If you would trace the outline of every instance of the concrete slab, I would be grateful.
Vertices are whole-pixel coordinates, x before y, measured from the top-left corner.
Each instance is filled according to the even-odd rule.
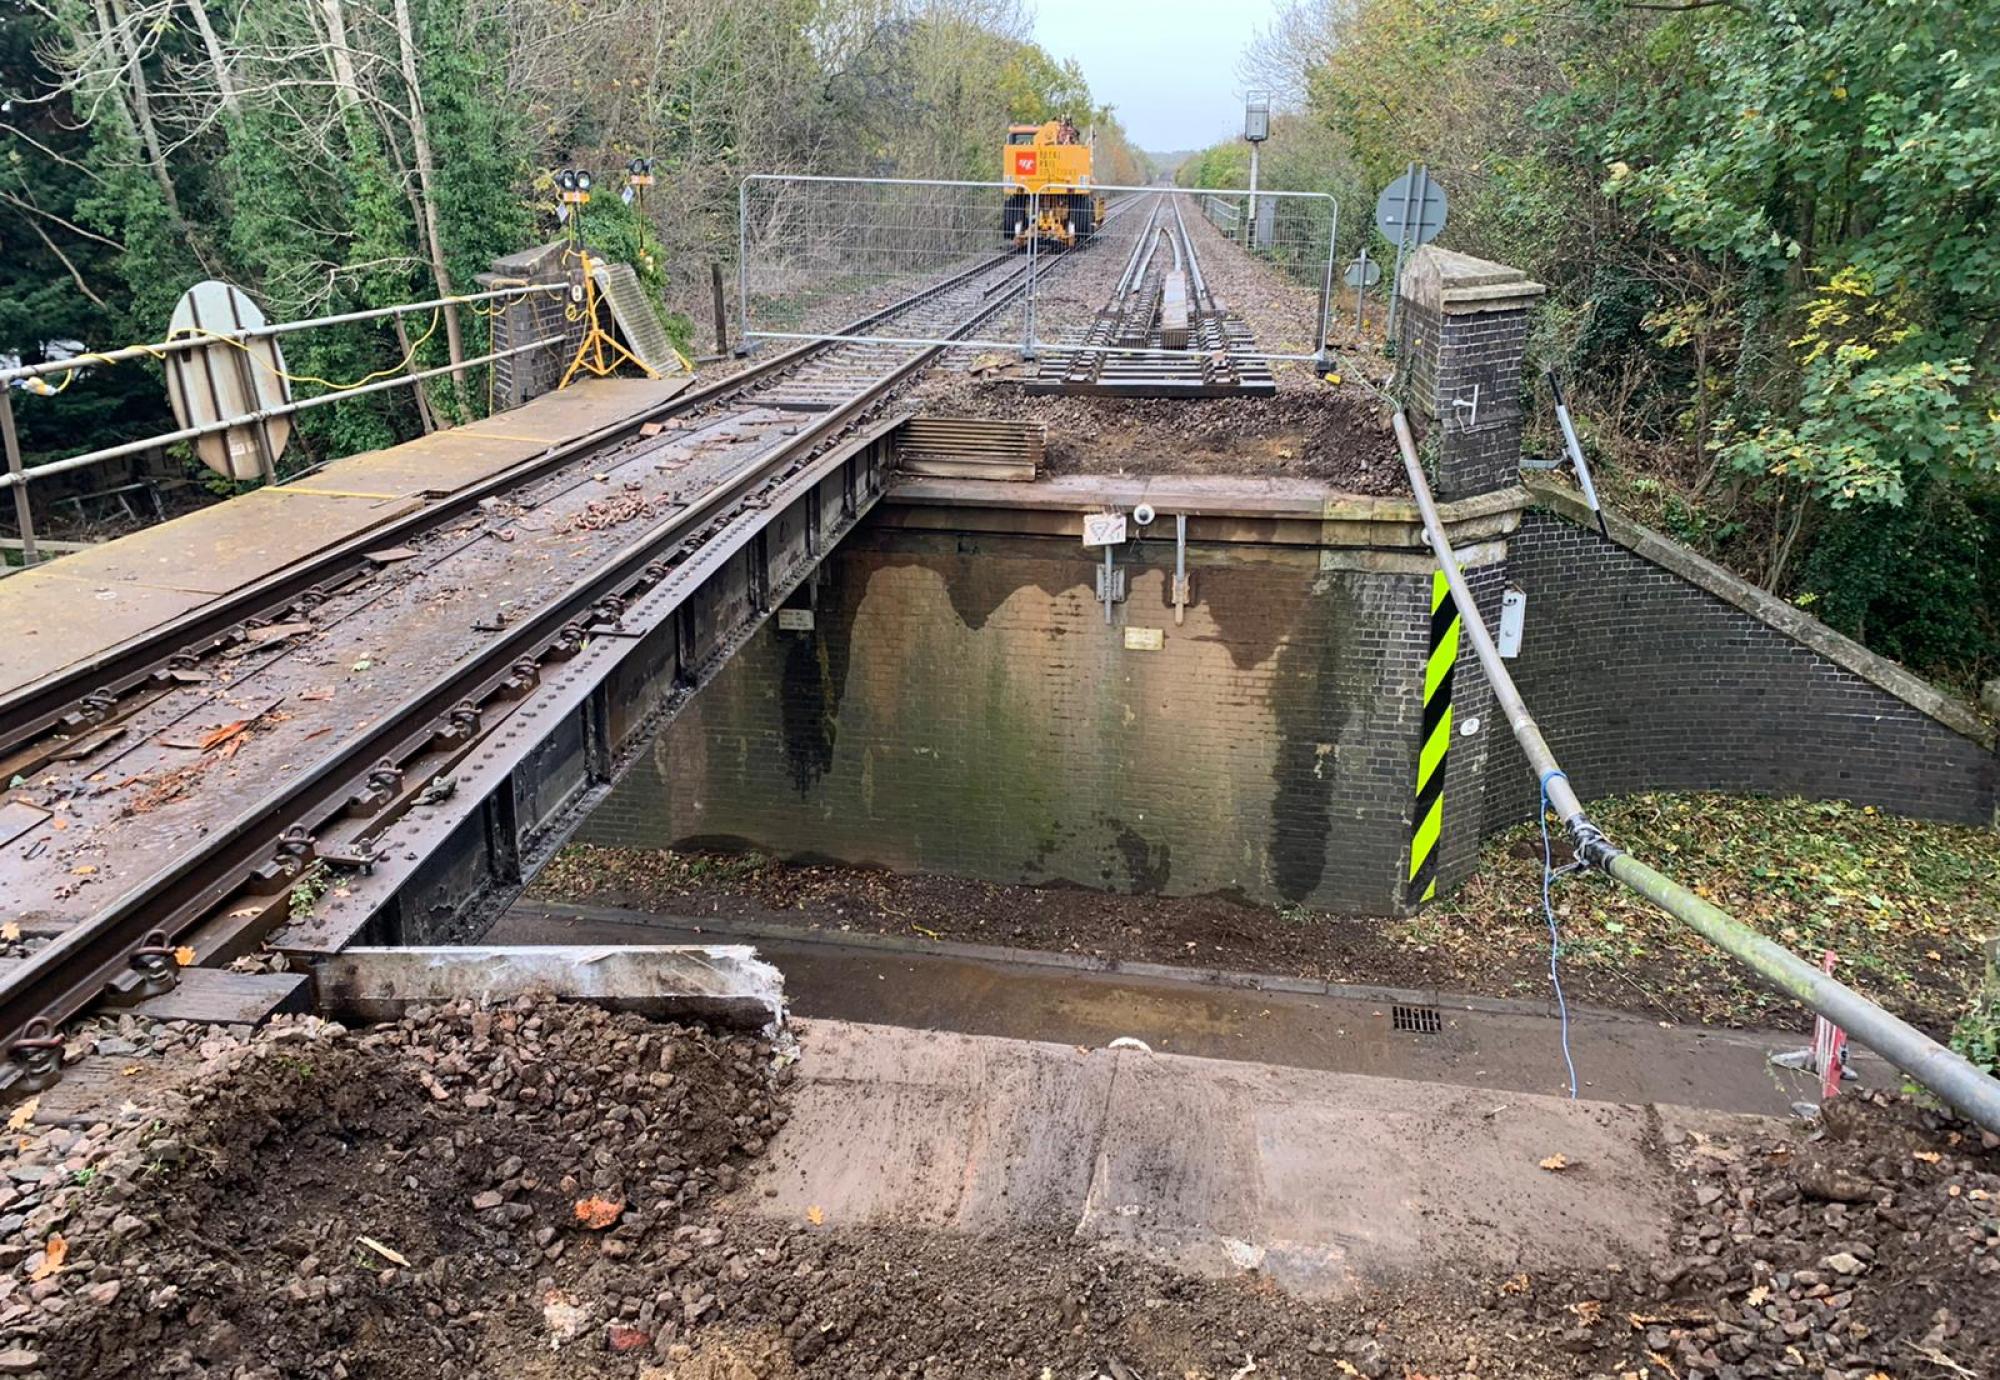
[[[400,1018],[410,1007],[467,998],[496,1004],[536,992],[669,1019],[692,1019],[756,1030],[783,1017],[783,979],[776,969],[760,961],[749,946],[526,946],[350,948],[314,961],[317,1004],[324,1014],[382,1021]]]
[[[166,993],[140,1001],[134,1008],[137,1013],[159,1021],[189,1021],[207,1024],[259,1024],[276,1014],[303,1013],[310,1009],[310,979],[303,973],[238,973],[215,969],[192,967],[181,970],[175,987]]]
[[[392,448],[347,457],[306,478],[284,487],[293,492],[355,494],[395,497],[414,495],[449,495],[546,450],[551,443],[534,438],[475,434],[462,428],[432,434]]]
[[[804,1024],[792,1118],[740,1198],[745,1211],[800,1221],[815,1208],[828,1223],[926,1225],[976,1232],[1027,1228],[1062,1231],[1211,1275],[1257,1270],[1287,1289],[1321,1297],[1450,1262],[1486,1272],[1609,1265],[1629,1252],[1664,1249],[1669,1228],[1671,1168],[1656,1150],[1658,1118],[1649,1108],[1526,1096],[1178,1056],[817,1021]],[[1749,1119],[1681,1110],[1678,1129],[1741,1130]],[[1539,1166],[1556,1153],[1570,1166],[1558,1173]]]
[[[531,400],[523,406],[469,425],[462,429],[470,433],[525,437],[551,443],[586,434],[654,411],[694,384],[692,375],[678,375],[659,379],[633,378],[584,378],[563,389]]]
[[[421,506],[416,498],[324,494],[279,487],[257,490],[57,561],[52,571],[72,581],[141,585],[213,596],[230,592],[282,566],[301,559]],[[43,617],[69,616],[44,607]],[[74,614],[81,616],[89,606],[78,605]]]
[[[157,587],[99,575],[73,563],[85,560],[81,553],[0,580],[0,628],[6,629],[6,650],[0,661],[0,693],[28,684],[179,616],[206,601],[209,596],[192,591]]]
[[[691,385],[689,375],[663,379],[587,379],[509,412],[387,449],[348,458],[294,484],[262,489],[73,554],[0,582],[0,627],[26,632],[10,641],[0,665],[0,695],[72,666],[274,571],[420,508],[429,496],[446,496],[555,445],[654,411]]]

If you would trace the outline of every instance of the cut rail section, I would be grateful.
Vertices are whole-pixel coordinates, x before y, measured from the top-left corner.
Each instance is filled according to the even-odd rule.
[[[1143,229],[1136,235],[1126,266],[1108,299],[1081,331],[1057,343],[1027,386],[1029,392],[1071,395],[1167,398],[1253,397],[1274,394],[1277,387],[1268,362],[1257,356],[1256,341],[1242,320],[1223,306],[1209,290],[1176,193],[1155,195]]]

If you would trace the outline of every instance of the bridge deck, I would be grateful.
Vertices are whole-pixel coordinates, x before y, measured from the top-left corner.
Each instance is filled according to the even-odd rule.
[[[288,566],[374,530],[437,499],[446,498],[521,461],[657,408],[690,385],[691,375],[662,379],[590,379],[509,412],[382,450],[346,457],[295,483],[257,490],[0,581],[0,627],[8,630],[4,657],[0,657],[0,696],[82,662]]]

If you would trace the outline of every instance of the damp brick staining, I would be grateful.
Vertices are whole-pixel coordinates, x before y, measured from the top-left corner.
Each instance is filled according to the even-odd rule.
[[[1319,570],[1316,551],[1252,554],[1195,546],[1196,602],[1177,628],[1169,602],[1172,544],[1152,543],[1125,558],[1131,594],[1116,610],[1119,625],[1160,629],[1160,650],[1129,650],[1094,595],[1094,561],[1071,540],[902,533],[872,527],[845,542],[824,565],[812,632],[759,631],[593,814],[579,838],[621,847],[732,846],[1016,882],[1064,882],[1138,892],[1227,893],[1365,913],[1396,905],[1404,882],[1428,625],[1428,573]]]
[[[1093,590],[1094,561],[1069,538],[902,531],[878,514],[830,556],[812,593],[814,631],[760,630],[611,794],[578,836],[600,844],[645,847],[734,846],[1012,882],[1069,882],[1129,891],[1220,893],[1362,914],[1406,913],[1469,875],[1484,835],[1534,816],[1535,791],[1466,638],[1435,678],[1437,580],[1427,561],[1322,569],[1338,552],[1196,543],[1189,551],[1195,601],[1178,627],[1167,604],[1172,547],[1146,541],[1120,552],[1131,590],[1108,627]],[[1917,816],[1992,825],[2000,802],[2000,762],[1977,716],[1928,686],[1663,538],[1613,517],[1610,541],[1546,492],[1514,489],[1520,508],[1504,556],[1465,570],[1473,598],[1491,627],[1510,584],[1529,596],[1524,644],[1512,672],[1582,796],[1711,788],[1843,799]],[[1519,480],[1521,360],[1535,286],[1514,270],[1426,246],[1405,267],[1405,361],[1413,404],[1429,415],[1440,491],[1459,499],[1511,489]],[[1159,651],[1127,649],[1125,627],[1162,629]],[[1478,384],[1477,423],[1450,403]]]

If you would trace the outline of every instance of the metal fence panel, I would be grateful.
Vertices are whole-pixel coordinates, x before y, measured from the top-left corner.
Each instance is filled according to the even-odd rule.
[[[1087,199],[1029,197],[1022,215],[1019,188],[1006,183],[757,175],[746,180],[741,192],[739,266],[744,340],[808,340],[841,337],[928,343],[938,324],[922,314],[878,315],[939,281],[992,267],[996,292],[1019,285],[1026,264],[1025,292],[957,344],[1015,351],[1027,355],[1128,352],[1187,358],[1214,350],[1172,328],[1160,303],[1169,291],[1184,290],[1189,315],[1230,316],[1229,354],[1247,359],[1312,360],[1322,356],[1339,208],[1326,194],[1096,185]],[[1025,231],[1045,222],[1051,237]]]
[[[841,328],[948,278],[1006,259],[1002,238],[1002,204],[1007,184],[758,174],[743,182],[739,207],[739,293],[744,340],[812,340],[848,333]],[[882,322],[883,338],[916,339],[908,323]],[[1019,344],[1015,334],[1004,341],[966,341],[971,344]]]

